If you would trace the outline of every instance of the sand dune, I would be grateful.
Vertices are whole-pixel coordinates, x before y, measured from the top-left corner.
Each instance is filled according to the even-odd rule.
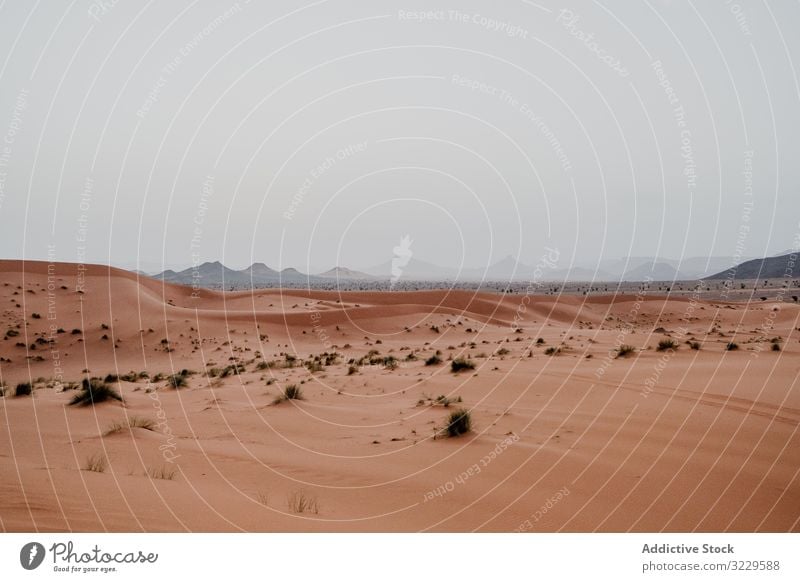
[[[287,290],[220,292],[171,285],[114,268],[0,260],[2,408],[0,422],[6,445],[0,452],[0,530],[11,531],[800,531],[800,391],[799,306],[767,301],[745,304],[659,296],[522,296],[444,290],[394,293]],[[109,382],[124,398],[83,407],[69,406],[83,377],[132,374]],[[458,438],[435,438],[452,409],[470,409],[475,430]],[[471,358],[476,370],[451,373],[448,358]],[[299,385],[306,398],[275,403],[283,388]],[[185,387],[171,388],[167,376],[186,369]],[[16,384],[32,382],[33,395],[14,397]],[[658,342],[672,337],[678,350],[657,351]],[[613,357],[620,343],[636,348],[628,357]],[[443,364],[424,364],[439,349]],[[350,365],[372,352],[373,364]],[[396,368],[377,360],[394,356]],[[298,512],[301,495],[311,502]]]

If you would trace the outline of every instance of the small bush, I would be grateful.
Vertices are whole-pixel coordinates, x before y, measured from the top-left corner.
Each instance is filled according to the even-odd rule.
[[[149,374],[145,371],[141,371],[137,373],[137,372],[132,371],[127,374],[120,376],[120,379],[127,382],[136,382],[141,379],[149,378]]]
[[[224,367],[219,373],[219,377],[223,378],[227,377],[231,375],[238,375],[245,371],[245,366],[242,364],[234,364]]]
[[[561,350],[559,347],[551,346],[546,349],[544,353],[545,355],[549,355],[551,356],[559,354]]]
[[[315,514],[319,514],[319,504],[317,498],[302,492],[292,492],[287,498],[287,504],[290,510],[295,513],[301,514],[306,512]]]
[[[84,463],[83,470],[88,471],[103,473],[106,469],[108,464],[105,456],[101,453],[96,453],[89,456]]]
[[[348,375],[353,375],[357,373],[358,373],[359,369],[358,366],[354,365],[350,365],[348,368]]]
[[[734,342],[729,342],[726,346],[726,350],[729,351],[734,351],[739,349],[739,345]]]
[[[632,346],[627,344],[623,344],[617,348],[617,353],[616,358],[624,358],[630,354],[635,352],[635,348]]]
[[[664,339],[659,341],[656,350],[658,351],[677,350],[678,344],[674,340],[670,339]]]
[[[780,352],[781,350],[780,344],[778,343],[772,343],[771,348],[772,351]]]
[[[443,432],[450,437],[456,437],[470,432],[472,428],[472,424],[471,413],[465,409],[459,409],[451,412],[447,419],[447,423]]]
[[[690,341],[689,343],[690,349],[695,350],[699,350],[701,349],[701,345],[699,342],[695,341]]]
[[[309,372],[312,373],[324,371],[324,367],[321,362],[317,361],[308,361],[305,365]]]
[[[504,347],[501,348],[496,351],[496,353],[497,355],[502,356],[506,355],[510,353],[510,350]]]
[[[296,385],[293,384],[286,387],[284,391],[284,395],[286,399],[291,400],[291,399],[298,400],[303,399],[302,390]]]
[[[170,387],[176,389],[187,386],[186,376],[180,373],[176,373],[168,377],[167,382]]]
[[[15,397],[26,396],[30,396],[32,393],[32,384],[25,382],[27,383],[20,383],[16,385],[15,392]]]
[[[120,394],[107,384],[95,379],[84,379],[82,383],[82,390],[74,396],[69,405],[78,405],[85,406],[113,399],[122,402],[123,400]]]
[[[471,360],[460,357],[451,361],[451,370],[454,374],[464,370],[472,370],[475,368],[475,364]]]
[[[437,355],[434,354],[425,360],[425,365],[428,366],[438,365],[442,363],[442,359]]]
[[[303,400],[304,398],[301,388],[295,384],[291,384],[285,388],[280,396],[275,399],[275,404],[290,400]]]

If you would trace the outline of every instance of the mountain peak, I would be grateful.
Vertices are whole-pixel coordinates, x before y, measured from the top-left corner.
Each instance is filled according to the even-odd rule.
[[[321,277],[339,279],[372,279],[373,277],[369,274],[353,270],[346,267],[340,266],[336,266],[316,276]]]

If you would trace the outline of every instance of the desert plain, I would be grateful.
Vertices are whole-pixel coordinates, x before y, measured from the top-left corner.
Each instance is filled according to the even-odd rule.
[[[61,263],[0,261],[0,371],[4,394],[0,401],[0,531],[114,531],[366,531],[614,532],[643,531],[800,531],[800,321],[800,306],[791,300],[725,301],[699,294],[666,295],[652,287],[589,295],[437,289],[413,292],[262,289],[227,292],[178,286],[110,267]],[[458,437],[447,436],[449,414],[469,412],[472,429]],[[84,382],[121,398],[80,402]]]

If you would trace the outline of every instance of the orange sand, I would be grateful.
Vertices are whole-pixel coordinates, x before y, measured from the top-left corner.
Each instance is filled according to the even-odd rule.
[[[280,290],[222,293],[167,285],[117,269],[89,265],[80,279],[78,265],[0,261],[0,368],[7,395],[1,399],[0,531],[800,531],[800,389],[799,306],[787,303],[726,304],[656,296],[550,297],[439,291],[387,293]],[[86,368],[91,376],[146,371],[151,378],[185,369],[196,372],[180,390],[144,379],[113,384],[125,399],[86,407],[67,406]],[[257,369],[258,361],[284,361],[284,352],[304,359],[336,350],[340,360],[313,373],[303,367]],[[472,410],[474,432],[458,438],[433,438],[457,405]],[[372,349],[400,360],[397,369],[365,364],[349,376],[347,360],[360,358]],[[154,430],[128,428],[106,435],[111,424],[134,416],[162,423]],[[306,400],[272,404],[282,387],[300,384]],[[224,378],[206,376],[204,371],[229,365],[238,359],[247,371]],[[453,375],[447,357],[470,356],[477,369]],[[297,513],[287,500],[299,492],[316,501],[316,507]],[[108,459],[105,472],[83,470],[92,454]],[[33,396],[13,397],[16,383],[35,381]],[[638,349],[624,359],[607,356],[621,342]],[[670,335],[679,345],[678,351],[657,352],[655,346]],[[439,349],[444,364],[427,367],[423,361]],[[434,403],[439,395],[463,401],[446,407]],[[694,351],[684,342],[690,335],[703,346]],[[774,337],[780,337],[781,352],[770,349]],[[150,478],[163,469],[173,479]],[[559,346],[562,352],[549,357],[544,350]],[[521,333],[513,332],[514,317],[520,318]],[[724,350],[730,340],[739,344],[737,351]]]

